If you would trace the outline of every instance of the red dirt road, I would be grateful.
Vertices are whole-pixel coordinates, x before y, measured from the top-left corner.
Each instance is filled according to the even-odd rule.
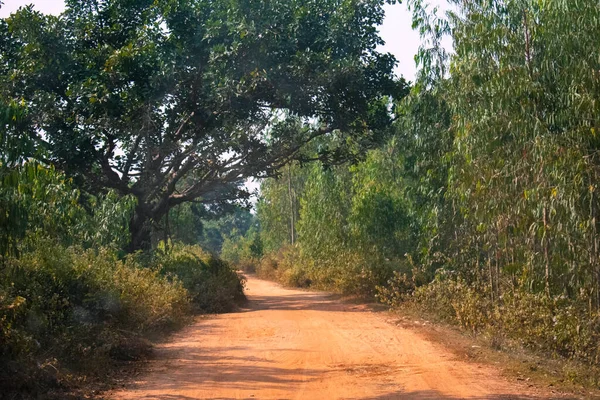
[[[327,294],[286,289],[276,284],[249,277],[247,286],[248,306],[243,311],[202,319],[183,330],[168,343],[160,346],[148,372],[122,391],[113,393],[111,399],[154,399],[177,400],[204,399],[421,399],[525,399],[542,398],[501,377],[499,372],[489,367],[461,361],[442,346],[426,340],[413,331],[386,323],[386,313],[373,313],[364,306],[343,305]]]

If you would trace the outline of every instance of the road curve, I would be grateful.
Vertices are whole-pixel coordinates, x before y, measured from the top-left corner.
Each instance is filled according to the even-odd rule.
[[[197,399],[363,399],[538,399],[523,387],[507,382],[495,369],[459,360],[442,346],[426,340],[413,331],[387,323],[385,313],[374,313],[366,307],[340,303],[327,294],[286,289],[274,283],[249,277],[247,286],[248,306],[238,312],[200,319],[174,336],[171,341],[158,347],[155,360],[151,362],[147,372],[121,391],[114,392],[108,397],[119,400],[136,399],[186,400]]]

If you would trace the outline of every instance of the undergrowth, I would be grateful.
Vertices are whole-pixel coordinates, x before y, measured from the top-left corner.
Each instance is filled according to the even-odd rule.
[[[0,385],[2,391],[34,396],[52,390],[69,387],[82,378],[103,375],[119,360],[137,360],[148,356],[152,348],[146,337],[169,332],[185,324],[195,312],[219,312],[231,309],[236,302],[243,298],[243,283],[227,263],[203,253],[198,247],[175,245],[171,251],[158,251],[152,255],[133,254],[121,258],[117,252],[109,248],[89,249],[74,246],[64,247],[52,240],[36,239],[20,257],[7,257],[0,261]]]
[[[515,345],[552,358],[580,362],[597,372],[600,372],[600,314],[592,310],[588,303],[570,298],[564,295],[550,296],[544,293],[532,293],[521,288],[507,288],[499,294],[493,295],[491,288],[480,280],[470,283],[460,277],[449,274],[439,273],[433,281],[428,284],[417,286],[408,276],[398,274],[388,281],[386,286],[378,288],[380,300],[394,308],[411,308],[442,321],[459,326],[473,334],[486,338],[491,346],[498,349],[509,348]],[[573,371],[566,373],[568,379],[596,387],[600,387],[600,374],[587,374],[582,367],[579,372]]]
[[[301,248],[294,246],[285,246],[275,253],[269,253],[258,259],[243,259],[239,261],[239,267],[248,272],[254,272],[258,277],[279,282],[285,286],[305,288],[309,287],[346,295],[354,295],[366,298],[375,298],[377,285],[382,285],[392,276],[394,269],[405,265],[385,260],[371,259],[354,252],[340,253],[336,259],[315,260],[303,254]]]
[[[183,285],[188,291],[191,304],[196,312],[215,313],[231,311],[240,302],[245,300],[244,289],[245,280],[237,274],[230,264],[221,259],[203,251],[200,247],[175,243],[167,252],[163,243],[154,254],[153,265],[164,276],[174,282],[181,281]]]

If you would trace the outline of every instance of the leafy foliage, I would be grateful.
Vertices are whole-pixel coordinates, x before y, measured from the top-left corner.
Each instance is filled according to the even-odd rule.
[[[244,280],[238,276],[228,263],[210,254],[205,253],[197,246],[187,246],[177,243],[165,253],[164,242],[154,255],[153,265],[161,274],[176,282],[181,281],[189,293],[191,302],[197,311],[212,313],[232,311],[239,302],[245,299],[244,290]]]
[[[43,392],[62,382],[68,385],[71,380],[68,369],[91,374],[109,368],[113,359],[131,360],[146,356],[152,346],[142,338],[149,333],[169,330],[182,325],[194,311],[217,312],[231,309],[235,303],[243,299],[243,282],[225,262],[203,253],[198,248],[175,245],[169,253],[125,255],[122,250],[129,242],[128,227],[135,202],[132,197],[122,197],[110,192],[98,197],[90,196],[84,197],[64,175],[52,168],[33,162],[2,170],[0,206],[3,218],[0,235],[0,362],[5,366],[0,373],[0,387],[4,390]]]
[[[132,197],[120,197],[113,192],[96,197],[88,197],[84,203],[80,193],[64,175],[53,168],[34,163],[27,163],[16,168],[0,170],[0,209],[3,220],[0,224],[0,254],[18,254],[23,246],[25,237],[51,237],[57,239],[66,246],[75,244],[86,247],[109,246],[121,248],[128,243],[128,224],[135,203]]]
[[[269,226],[261,231],[261,238],[271,246],[278,242],[283,250],[259,263],[255,262],[258,275],[273,277],[286,283],[315,286],[336,291],[372,296],[377,285],[383,284],[391,277],[393,269],[406,269],[408,265],[404,255],[411,250],[411,231],[414,227],[413,217],[403,195],[404,187],[401,176],[396,174],[403,168],[403,160],[398,156],[394,142],[388,146],[369,152],[364,161],[350,167],[346,165],[325,168],[321,165],[316,164],[283,172],[279,180],[266,181],[258,209],[258,216],[262,227]],[[297,243],[290,247],[291,224],[294,220]],[[298,200],[297,205],[289,201],[291,193],[296,193]],[[297,217],[291,208],[290,204],[299,207]],[[264,246],[268,253],[273,247]],[[293,179],[287,174],[293,170]]]
[[[335,148],[323,149],[319,158],[336,159],[351,156],[378,139],[374,132],[390,123],[385,96],[394,96],[404,85],[393,80],[394,57],[376,51],[381,42],[376,27],[383,19],[383,0],[272,1],[268,2],[231,1],[217,2],[204,0],[151,2],[146,0],[101,2],[89,0],[66,2],[66,11],[58,17],[45,16],[26,6],[0,23],[0,79],[1,106],[9,117],[1,127],[8,155],[20,152],[21,157],[36,157],[57,164],[94,194],[109,188],[137,199],[132,231],[132,249],[148,247],[149,222],[159,222],[173,206],[192,201],[216,204],[244,197],[240,187],[246,177],[270,175],[293,158],[304,158],[303,147],[316,138],[332,134],[343,138]],[[304,123],[311,117],[316,123]],[[12,146],[15,137],[18,149]]]
[[[286,210],[285,169],[278,181],[265,181],[258,215],[261,223],[271,228],[261,234],[283,249],[264,259],[258,270],[283,281],[285,269],[316,286],[371,293],[377,288],[380,299],[394,306],[409,301],[475,332],[494,332],[531,348],[598,364],[598,319],[600,311],[600,281],[598,229],[598,151],[600,62],[594,47],[600,37],[600,10],[595,1],[551,2],[528,0],[451,2],[453,6],[445,17],[427,8],[424,1],[409,1],[426,46],[416,57],[422,68],[409,96],[395,103],[395,119],[392,137],[355,164],[323,169],[315,165],[295,172],[299,183],[293,186],[300,201],[297,215]],[[445,34],[453,35],[454,53],[448,54],[441,46]],[[296,228],[299,237],[292,250],[286,237]],[[293,220],[296,227],[287,229],[283,223]]]
[[[125,339],[134,339],[145,332],[174,328],[185,322],[189,313],[188,293],[179,280],[160,277],[155,270],[144,268],[131,257],[121,260],[110,249],[86,250],[76,247],[65,248],[53,240],[38,240],[30,251],[18,258],[10,258],[2,263],[0,273],[0,358],[6,367],[0,373],[0,383],[5,389],[36,384],[38,390],[44,390],[43,385],[64,378],[62,371],[65,365],[78,366],[83,369],[98,368],[109,356],[136,357],[136,354],[124,354],[120,346]],[[36,382],[36,376],[44,377],[43,382]]]

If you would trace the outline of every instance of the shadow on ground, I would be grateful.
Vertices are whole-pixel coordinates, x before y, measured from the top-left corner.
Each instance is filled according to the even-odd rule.
[[[303,359],[303,354],[313,352],[310,348],[294,349],[284,343],[282,348],[270,347],[263,352],[240,357],[246,350],[243,337],[231,346],[225,346],[221,338],[226,336],[227,331],[216,321],[224,316],[219,316],[214,320],[208,319],[186,329],[174,343],[157,350],[156,358],[161,360],[161,365],[155,365],[154,372],[169,371],[158,381],[144,381],[134,385],[130,389],[133,394],[140,390],[136,399],[153,400],[192,400],[206,398],[217,400],[233,399],[234,397],[206,397],[204,393],[217,393],[224,388],[240,395],[244,394],[249,396],[235,398],[256,399],[260,398],[259,390],[269,390],[273,393],[282,392],[286,398],[303,398],[301,394],[306,383],[326,379],[332,375],[348,371],[336,365],[319,368],[281,368],[273,361],[284,357]],[[226,316],[227,320],[233,320],[233,326],[238,325],[236,319],[245,318],[245,313],[268,310],[279,311],[295,311],[306,310],[319,311],[360,312],[373,311],[369,305],[340,302],[340,297],[321,292],[305,292],[294,290],[288,294],[264,295],[249,293],[249,300],[244,309]],[[410,391],[398,390],[403,386],[395,385],[381,388],[381,394],[368,397],[348,397],[343,400],[373,400],[396,399],[421,400],[437,399],[448,400],[464,398],[445,395],[436,391]],[[522,396],[511,394],[501,394],[482,397],[467,397],[476,400],[497,400],[512,399],[523,400],[548,399],[553,397]],[[213,336],[212,342],[221,347],[211,347],[208,353],[201,342],[209,336]],[[192,397],[170,394],[176,392],[189,394],[202,387],[203,397]],[[256,389],[256,396],[251,394]]]
[[[444,395],[434,391],[414,391],[410,392],[400,391],[384,394],[374,397],[367,397],[345,398],[339,400],[390,400],[394,399],[413,400],[457,400],[461,399],[474,400],[539,400],[543,399],[548,400],[566,399],[563,397],[558,397],[554,398],[544,397],[518,396],[505,394],[493,395],[482,397],[456,397]],[[157,395],[140,397],[140,400],[198,400],[201,398],[195,397],[191,397],[179,395]],[[234,400],[239,398],[227,397],[216,397],[211,400]],[[256,397],[245,397],[246,400],[256,400]],[[288,400],[286,397],[279,400]]]

